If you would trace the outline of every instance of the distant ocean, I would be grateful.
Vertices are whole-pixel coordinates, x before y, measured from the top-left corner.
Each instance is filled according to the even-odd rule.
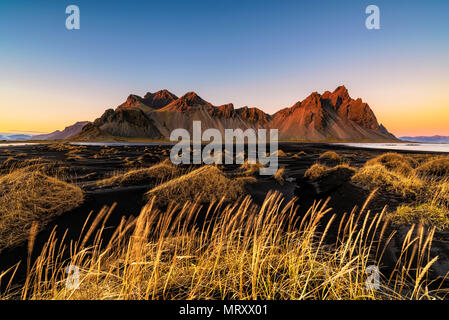
[[[395,150],[412,151],[435,152],[440,152],[449,153],[449,144],[441,144],[419,143],[334,143],[332,144],[360,148],[376,149]],[[170,145],[175,143],[164,142],[142,143],[126,143],[119,142],[115,143],[101,142],[71,142],[72,145],[100,146],[120,146],[161,145]],[[0,143],[0,147],[32,145],[41,143],[15,142],[9,142],[5,143]]]
[[[6,143],[0,143],[0,148],[3,147],[19,146],[36,145],[40,143],[33,143],[17,142],[18,143],[13,142],[11,142]]]
[[[449,144],[425,143],[334,143],[338,145],[343,145],[347,146],[360,148],[379,149],[395,150],[412,151],[437,152],[445,152],[449,153]]]

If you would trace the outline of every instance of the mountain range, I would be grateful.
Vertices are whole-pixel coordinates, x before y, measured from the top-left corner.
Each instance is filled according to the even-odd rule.
[[[91,123],[79,123],[74,130],[70,130],[70,136],[64,133],[65,138],[81,141],[91,140],[112,139],[119,137],[136,138],[168,138],[172,130],[179,128],[185,128],[191,132],[193,120],[201,120],[202,131],[213,127],[224,133],[224,129],[274,128],[279,130],[279,139],[284,140],[309,141],[346,140],[383,141],[397,139],[383,125],[379,124],[369,105],[360,99],[352,99],[345,86],[339,86],[333,92],[327,91],[322,94],[314,92],[305,99],[270,115],[257,108],[244,107],[236,109],[232,103],[216,106],[205,100],[194,92],[189,92],[179,97],[165,89],[154,93],[149,92],[142,97],[134,94],[129,95],[125,102],[114,109],[107,109],[103,115]]]

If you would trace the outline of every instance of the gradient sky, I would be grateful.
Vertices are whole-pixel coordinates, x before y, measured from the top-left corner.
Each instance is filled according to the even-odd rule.
[[[93,120],[101,115],[106,108],[116,107],[131,93],[142,95],[165,88],[178,95],[192,90],[215,105],[231,102],[237,107],[246,105],[259,107],[269,114],[293,104],[315,91],[332,90],[340,84],[346,85],[352,97],[360,97],[370,104],[380,122],[396,135],[449,135],[449,1],[352,0],[306,1],[232,1],[186,1],[44,1],[0,0],[0,132],[25,131],[51,132],[81,120]],[[81,30],[68,31],[65,27],[65,7],[71,4],[79,5],[81,15]],[[381,30],[365,29],[365,9],[370,3],[380,6]]]

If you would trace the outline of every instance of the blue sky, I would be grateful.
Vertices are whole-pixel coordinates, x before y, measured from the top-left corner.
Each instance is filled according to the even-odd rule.
[[[354,97],[361,97],[370,104],[380,121],[397,134],[449,134],[449,126],[444,130],[444,121],[449,124],[449,96],[446,92],[449,87],[449,1],[356,1],[74,1],[2,1],[0,5],[0,116],[0,131],[21,130],[51,131],[62,128],[79,120],[95,120],[106,108],[118,106],[130,93],[142,95],[165,88],[178,95],[194,90],[205,99],[217,105],[232,102],[238,107],[246,105],[257,106],[269,113],[291,105],[314,91],[331,90],[344,83]],[[65,7],[71,4],[79,5],[81,15],[81,29],[70,31],[65,28]],[[370,4],[378,5],[381,13],[381,30],[365,29],[365,7]]]

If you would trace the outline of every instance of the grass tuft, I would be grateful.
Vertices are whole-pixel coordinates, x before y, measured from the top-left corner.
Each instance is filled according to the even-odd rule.
[[[402,205],[398,207],[395,211],[387,214],[386,217],[390,219],[393,225],[401,225],[406,224],[410,225],[415,224],[420,224],[424,225],[428,227],[435,227],[440,230],[447,229],[449,226],[449,211],[446,207],[433,204],[429,203],[424,203],[416,206],[410,205]]]
[[[447,176],[449,175],[449,157],[444,157],[440,158],[432,159],[423,163],[419,166],[416,169],[419,174],[425,176],[436,176],[440,177]]]
[[[341,170],[343,170],[347,171],[352,174],[355,174],[356,170],[356,169],[349,166],[350,165],[344,164],[338,165],[331,168],[326,166],[319,163],[315,163],[305,172],[304,177],[309,179],[310,180],[316,180],[321,178],[327,175],[335,173]]]
[[[406,197],[417,197],[424,189],[424,183],[420,178],[413,174],[409,175],[405,175],[389,170],[384,166],[380,164],[374,164],[370,165],[366,165],[358,170],[356,174],[351,178],[354,183],[362,185],[371,189],[378,188]]]
[[[117,174],[112,177],[101,180],[97,182],[97,185],[102,188],[107,188],[123,186],[136,185],[146,184],[154,186],[159,183],[170,179],[180,174],[180,170],[168,160],[160,163],[147,168],[133,169],[128,171],[124,173]]]
[[[336,161],[342,161],[343,159],[344,158],[335,152],[333,151],[327,151],[323,153],[318,157],[321,159],[326,159]]]
[[[259,174],[259,169],[264,167],[264,165],[259,162],[258,162],[254,164],[249,163],[248,160],[244,160],[246,161],[240,166],[240,169],[244,170],[244,174],[247,176],[251,176],[254,175]]]
[[[80,188],[62,181],[56,178],[50,177],[38,171],[31,171],[23,169],[19,169],[0,177],[0,251],[5,248],[14,246],[21,243],[27,239],[29,229],[34,222],[38,222],[40,227],[44,227],[51,219],[80,205],[83,201],[83,194]]]
[[[228,201],[236,200],[239,197],[244,194],[244,185],[246,180],[233,180],[227,177],[221,170],[214,166],[210,165],[206,165],[189,173],[173,179],[155,187],[146,193],[146,197],[150,199],[155,196],[159,205],[166,205],[171,202],[181,203],[187,201],[192,201],[196,200],[202,202],[220,201],[223,198]]]
[[[285,179],[285,169],[286,168],[282,167],[277,170],[277,172],[272,176],[282,185],[284,183]]]
[[[366,165],[369,166],[374,165],[378,165],[378,164],[383,166],[390,171],[404,175],[412,174],[413,168],[416,164],[416,162],[413,158],[399,154],[395,153],[385,153],[373,159],[367,161]]]

